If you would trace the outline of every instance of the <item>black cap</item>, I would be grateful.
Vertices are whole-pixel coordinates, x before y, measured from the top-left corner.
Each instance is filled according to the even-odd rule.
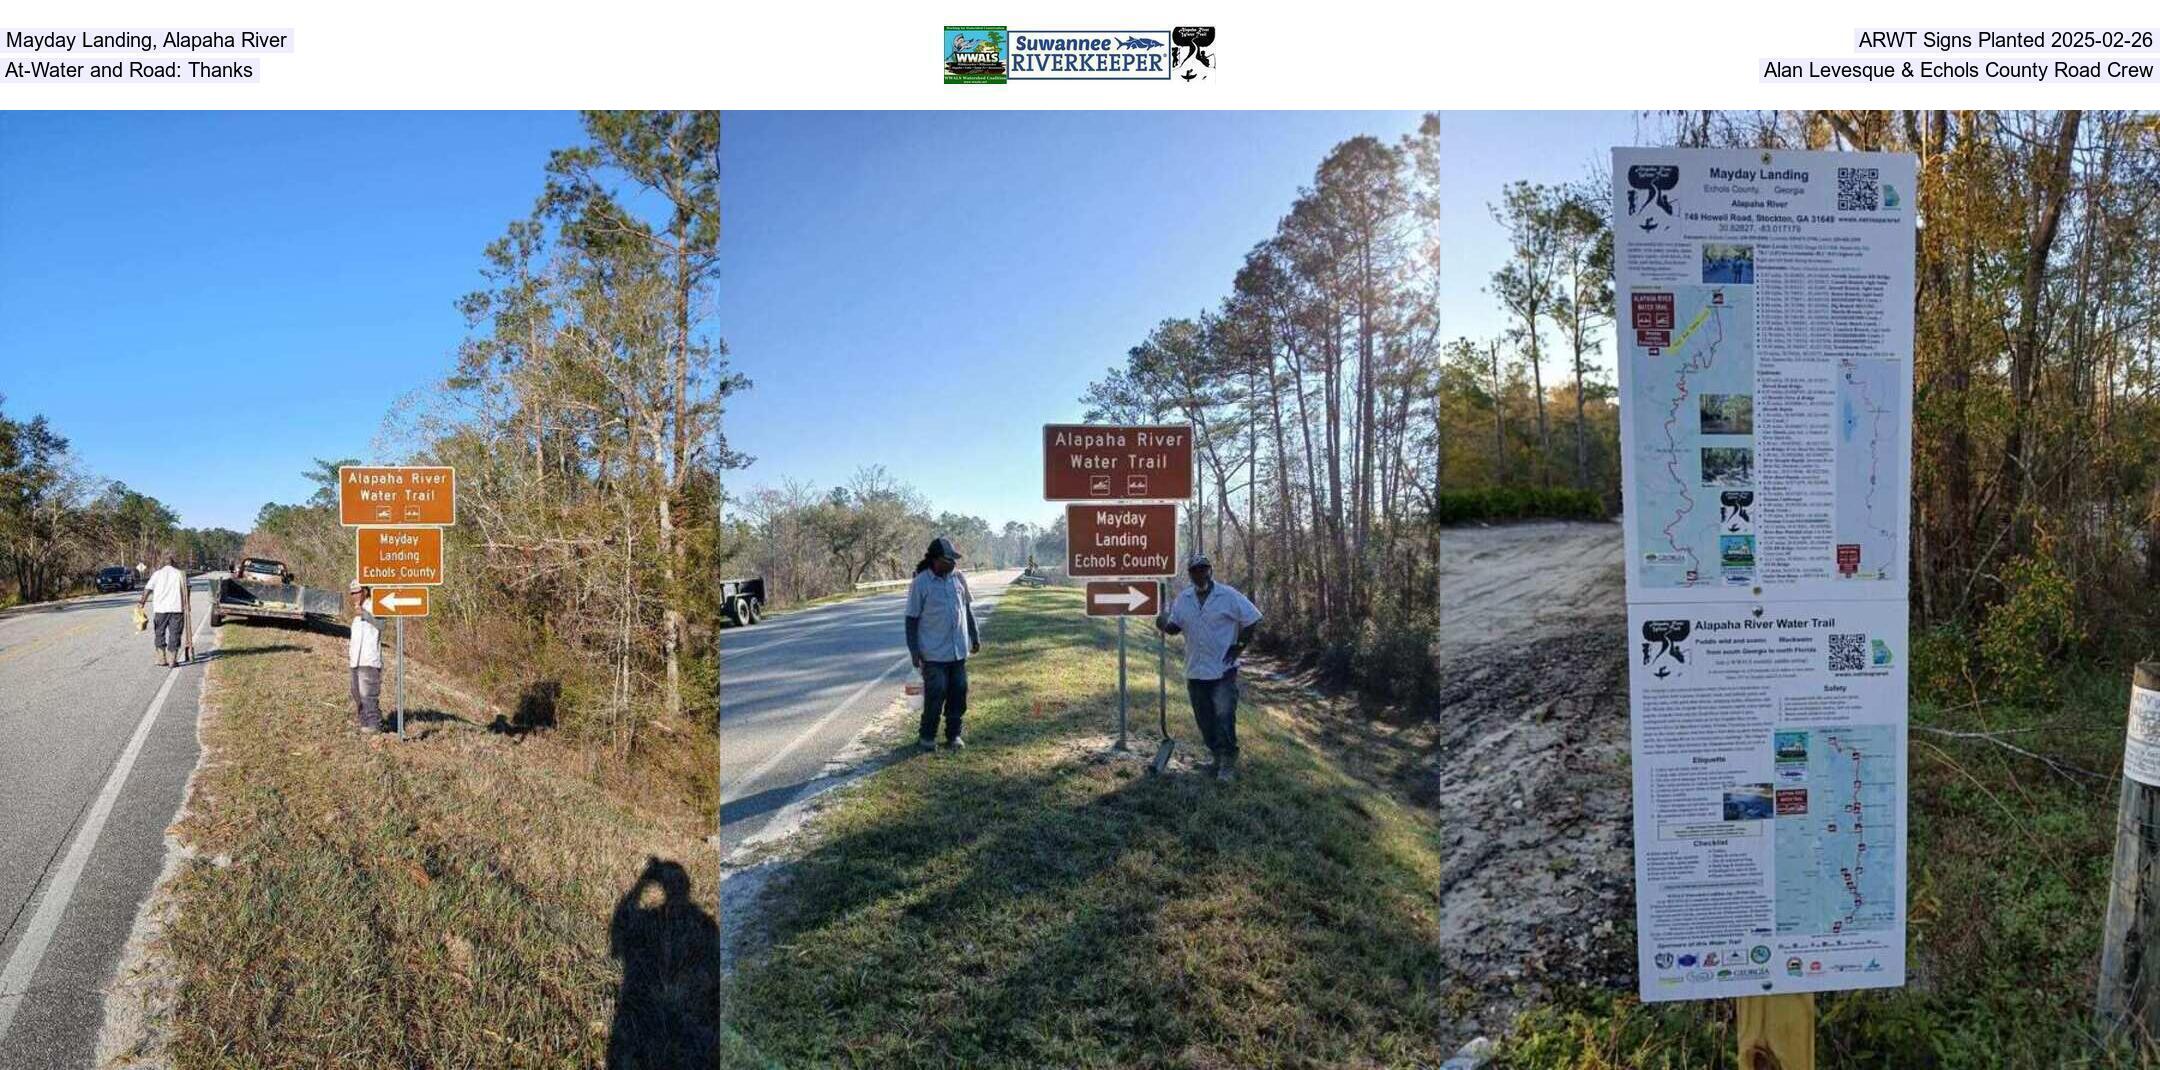
[[[928,558],[945,558],[956,562],[961,559],[961,555],[948,538],[940,536],[933,539],[926,553]]]

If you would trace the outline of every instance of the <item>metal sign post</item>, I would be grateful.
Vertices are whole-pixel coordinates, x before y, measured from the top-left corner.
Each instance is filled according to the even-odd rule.
[[[395,688],[395,708],[398,738],[401,742],[405,740],[403,691],[404,661],[404,643],[405,619],[400,617],[396,619],[395,638],[396,669]]]
[[[1149,770],[1159,775],[1166,772],[1176,746],[1167,729],[1167,692],[1166,673],[1167,651],[1167,634],[1158,627],[1158,721],[1161,739]]]
[[[1128,750],[1127,737],[1127,675],[1126,671],[1127,617],[1120,615],[1118,619],[1118,655],[1119,659],[1118,720],[1118,738],[1114,749],[1122,752]]]

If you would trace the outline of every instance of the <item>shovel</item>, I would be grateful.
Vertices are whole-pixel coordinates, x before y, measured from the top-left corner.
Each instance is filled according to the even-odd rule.
[[[1163,738],[1159,744],[1150,766],[1151,773],[1164,774],[1172,758],[1176,745],[1167,728],[1166,654],[1167,637],[1158,629],[1158,695],[1159,725]]]

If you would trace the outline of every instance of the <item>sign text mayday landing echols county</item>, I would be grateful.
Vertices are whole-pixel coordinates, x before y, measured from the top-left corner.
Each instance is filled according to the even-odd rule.
[[[1074,577],[1156,577],[1174,574],[1178,506],[1172,502],[1159,504],[1067,505],[1068,554],[1067,573]]]
[[[356,529],[356,579],[362,584],[372,586],[409,586],[440,585],[443,581],[443,531],[439,528],[370,528]]]
[[[455,492],[456,480],[454,468],[447,466],[340,466],[338,478],[341,526],[451,526],[456,524]]]
[[[1047,501],[1128,500],[1183,501],[1193,495],[1193,431],[1190,425],[1132,426],[1082,425],[1046,425],[1044,429],[1044,496]]]

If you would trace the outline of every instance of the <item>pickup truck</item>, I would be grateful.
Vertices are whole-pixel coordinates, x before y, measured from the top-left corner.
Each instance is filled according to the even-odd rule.
[[[294,576],[284,562],[260,557],[246,557],[233,570],[234,580],[272,583],[291,584]]]
[[[211,625],[215,627],[229,619],[259,618],[335,624],[339,620],[344,604],[339,591],[292,584],[293,575],[283,562],[272,559],[250,557],[242,561],[231,576],[216,582],[211,609]]]

